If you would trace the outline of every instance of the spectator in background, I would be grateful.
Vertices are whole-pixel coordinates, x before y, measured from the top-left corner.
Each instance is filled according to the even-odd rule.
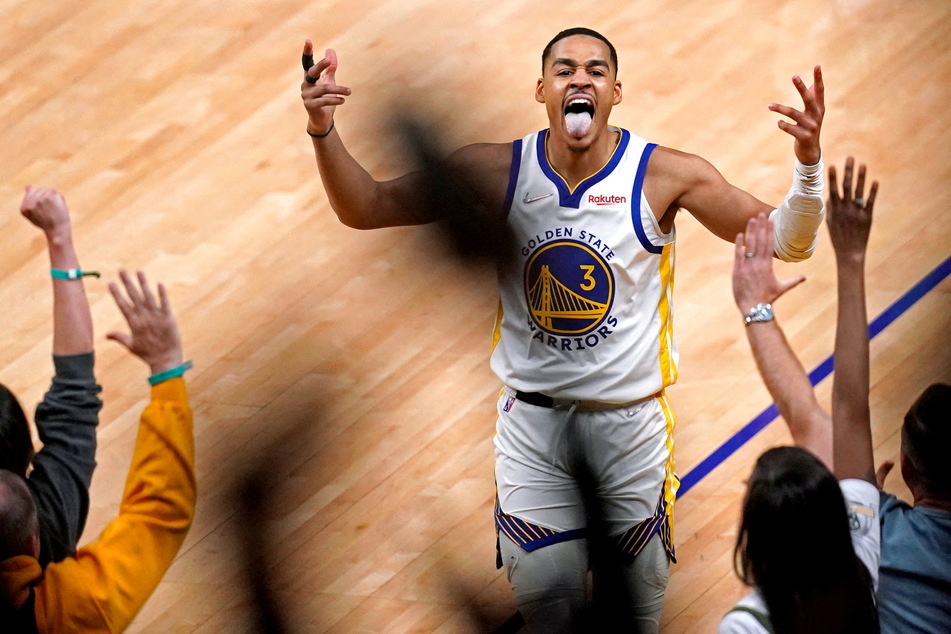
[[[880,555],[879,494],[875,484],[869,410],[869,355],[864,283],[864,264],[877,183],[872,184],[867,202],[863,199],[865,167],[860,165],[854,198],[852,192],[853,159],[846,161],[842,196],[837,191],[835,167],[831,167],[827,220],[837,262],[838,301],[832,417],[819,407],[807,375],[786,340],[772,313],[772,302],[805,278],[777,281],[772,268],[772,229],[764,215],[749,221],[745,235],[737,235],[733,283],[735,301],[745,317],[747,335],[761,375],[789,428],[796,446],[769,449],[758,460],[749,481],[735,553],[739,577],[754,590],[722,619],[718,632],[876,632],[879,628],[874,599]]]
[[[116,632],[125,630],[156,587],[180,549],[194,516],[196,494],[192,416],[182,375],[191,364],[184,363],[180,339],[164,287],[159,285],[156,299],[142,274],[138,273],[138,286],[125,271],[120,272],[125,294],[113,283],[109,287],[132,332],[108,334],[150,366],[151,401],[143,412],[118,517],[110,522],[97,540],[79,549],[74,556],[42,569],[37,558],[41,547],[34,503],[19,475],[4,471],[0,479],[0,623],[16,631],[51,632]]]
[[[903,420],[900,461],[902,477],[915,499],[911,507],[887,492],[881,491],[881,516],[882,550],[878,603],[883,633],[931,633],[951,630],[951,460],[951,385],[938,383],[928,387],[913,404]],[[894,465],[889,460],[878,471],[878,488],[883,488],[885,477]]]
[[[93,331],[91,315],[77,256],[72,239],[70,215],[63,197],[54,190],[27,186],[20,208],[21,213],[45,234],[51,268],[53,292],[53,363],[55,373],[49,390],[37,408],[34,420],[43,447],[35,456],[27,419],[16,397],[4,386],[0,385],[0,467],[24,476],[33,465],[26,483],[35,503],[39,519],[40,552],[38,558],[41,565],[71,556],[84,529],[89,507],[89,487],[95,466],[96,432],[101,401],[98,396],[101,389],[94,379]]]

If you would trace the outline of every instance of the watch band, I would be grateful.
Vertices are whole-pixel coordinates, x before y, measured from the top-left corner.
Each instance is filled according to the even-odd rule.
[[[771,304],[767,303],[760,303],[749,310],[744,319],[747,326],[753,323],[765,322],[773,320],[774,316],[772,310]]]

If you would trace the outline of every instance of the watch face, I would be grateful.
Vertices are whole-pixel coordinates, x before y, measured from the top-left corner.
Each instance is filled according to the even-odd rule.
[[[772,309],[770,304],[759,304],[752,309],[751,309],[747,316],[746,320],[748,324],[751,323],[769,321],[773,319]]]

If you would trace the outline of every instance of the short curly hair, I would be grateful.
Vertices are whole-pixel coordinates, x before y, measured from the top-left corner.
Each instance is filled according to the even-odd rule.
[[[542,56],[542,68],[544,73],[544,67],[547,60],[551,54],[553,46],[559,41],[566,38],[578,35],[588,36],[600,40],[606,44],[610,53],[610,60],[616,75],[618,68],[618,58],[616,50],[612,43],[603,35],[591,29],[584,27],[574,27],[559,32],[547,45],[543,51]]]

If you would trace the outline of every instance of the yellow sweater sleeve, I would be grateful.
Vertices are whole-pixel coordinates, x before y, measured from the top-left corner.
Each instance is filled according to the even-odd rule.
[[[192,416],[183,379],[175,378],[153,386],[151,402],[142,414],[132,460],[118,517],[109,523],[98,540],[78,550],[75,557],[47,567],[43,581],[37,586],[35,610],[39,632],[121,632],[128,626],[154,590],[179,551],[194,516],[196,493]]]

